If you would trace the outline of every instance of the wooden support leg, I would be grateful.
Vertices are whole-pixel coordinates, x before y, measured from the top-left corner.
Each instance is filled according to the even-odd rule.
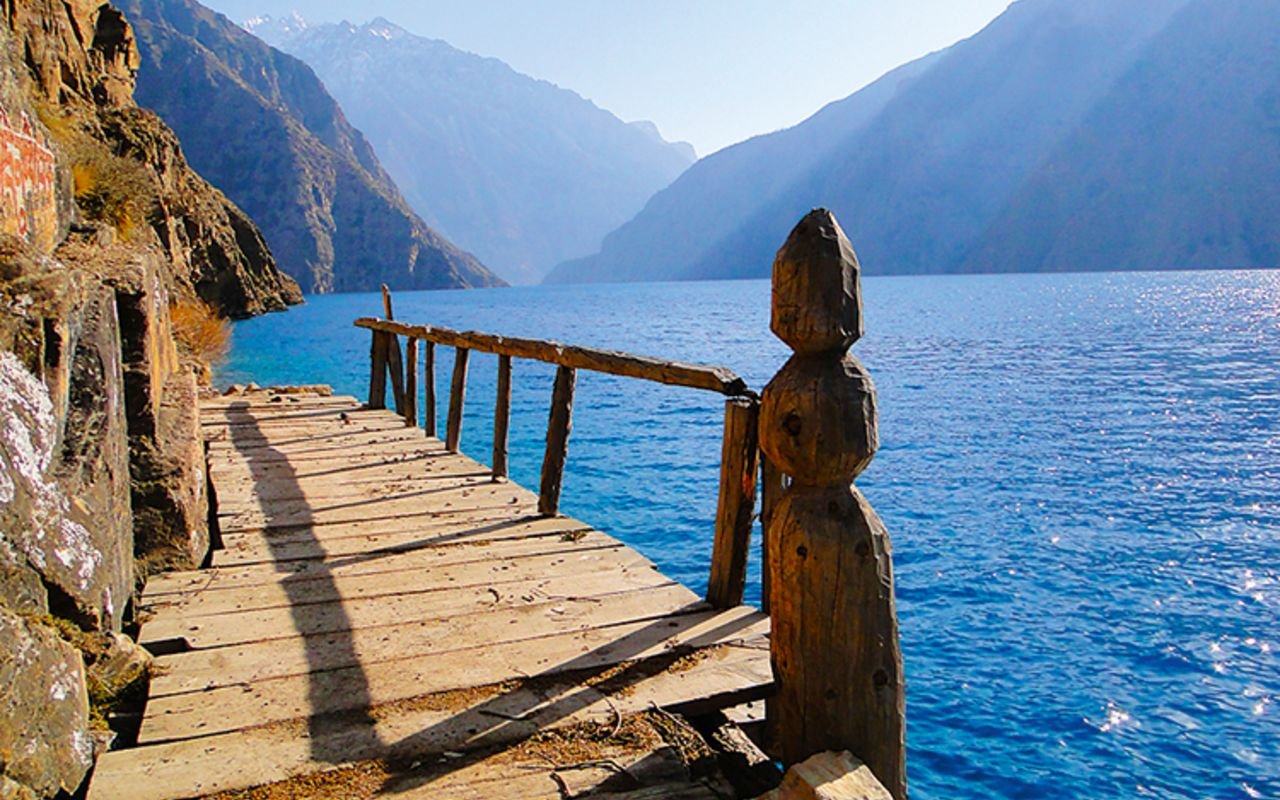
[[[418,386],[418,342],[416,338],[409,337],[406,341],[405,354],[405,375],[406,381],[404,405],[404,416],[407,427],[416,427],[418,423],[418,410],[417,406]]]
[[[436,347],[434,342],[427,342],[425,349],[424,381],[425,385],[425,430],[427,435],[431,437],[438,437],[435,357]]]
[[[452,380],[446,437],[446,448],[448,452],[455,453],[459,452],[462,427],[468,366],[470,349],[458,348],[455,352],[455,360]]]
[[[730,398],[726,403],[725,425],[723,438],[720,489],[715,529],[715,536],[707,600],[714,607],[723,609],[740,605],[743,598],[757,484],[758,434],[758,400],[752,396]]]
[[[385,409],[386,373],[388,335],[379,331],[373,331],[371,349],[371,373],[368,405],[370,409]]]
[[[568,441],[571,429],[573,402],[576,379],[575,368],[560,366],[557,371],[551,405],[542,474],[539,501],[539,514],[548,517],[557,516],[567,453]]]
[[[507,355],[499,356],[495,410],[492,464],[492,474],[495,481],[506,479],[509,471],[508,462],[508,449],[511,401],[512,358]]]
[[[405,375],[399,340],[394,334],[388,334],[388,352],[387,365],[389,371],[395,410],[397,414],[403,416],[405,412]]]

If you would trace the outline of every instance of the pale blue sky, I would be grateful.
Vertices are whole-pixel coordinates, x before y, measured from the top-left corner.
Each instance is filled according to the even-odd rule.
[[[502,59],[520,71],[573,90],[626,120],[648,119],[656,123],[668,139],[690,141],[702,155],[757,134],[793,125],[833,100],[846,96],[894,67],[976,33],[1009,5],[1010,0],[786,0],[543,0],[522,2],[494,0],[306,0],[203,0],[208,5],[238,21],[257,14],[281,15],[297,8],[309,20],[363,22],[380,15],[422,36],[443,39],[462,49]]]

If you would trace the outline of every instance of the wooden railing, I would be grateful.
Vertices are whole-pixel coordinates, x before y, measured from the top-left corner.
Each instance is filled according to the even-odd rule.
[[[508,450],[513,358],[525,358],[556,366],[540,485],[538,511],[544,516],[558,515],[572,419],[577,370],[585,370],[726,394],[720,489],[707,601],[717,608],[729,608],[742,603],[757,487],[759,399],[736,374],[726,368],[683,363],[542,340],[507,337],[481,332],[462,332],[436,326],[406,324],[394,320],[390,293],[383,287],[385,319],[361,318],[354,325],[372,331],[369,407],[385,409],[387,383],[390,378],[394,407],[410,426],[418,425],[418,349],[425,344],[425,427],[428,435],[438,436],[435,414],[435,347],[439,345],[456,348],[444,442],[449,452],[459,452],[470,352],[498,355],[498,367],[492,457],[492,477],[498,481],[508,477]],[[405,338],[405,354],[402,359],[398,337]]]
[[[876,394],[869,375],[848,349],[863,335],[860,269],[850,243],[831,213],[818,209],[801,221],[778,254],[773,267],[772,331],[795,352],[759,397],[729,370],[562,344],[394,322],[390,296],[384,289],[384,319],[360,319],[355,324],[372,332],[369,406],[384,408],[389,374],[396,408],[409,425],[417,425],[418,347],[425,342],[426,430],[435,437],[435,346],[456,347],[445,442],[448,451],[458,451],[470,351],[495,354],[499,358],[493,446],[493,477],[507,477],[512,358],[533,359],[557,366],[538,501],[541,515],[557,515],[572,417],[576,370],[583,369],[727,394],[713,554],[707,600],[718,608],[741,604],[759,473],[764,547],[762,576],[764,608],[771,616],[771,657],[778,689],[766,706],[771,755],[792,766],[827,751],[849,751],[862,760],[895,800],[906,800],[904,683],[895,605],[891,547],[886,528],[852,482],[870,463],[879,445]],[[406,338],[406,358],[402,359],[397,337]]]

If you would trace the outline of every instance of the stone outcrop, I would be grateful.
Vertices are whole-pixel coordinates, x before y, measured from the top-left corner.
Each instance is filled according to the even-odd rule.
[[[28,313],[39,329],[33,332],[21,325],[7,325],[11,338],[21,337],[40,346],[24,360],[13,352],[0,352],[0,418],[6,420],[0,438],[0,562],[13,583],[24,588],[20,594],[22,610],[53,611],[89,629],[119,629],[124,608],[133,591],[133,544],[128,471],[119,468],[128,463],[128,442],[124,414],[119,339],[113,294],[102,285],[89,290],[56,280],[57,292],[41,298],[19,293],[15,301],[32,300]],[[33,365],[57,393],[53,395],[31,369]],[[59,305],[42,305],[52,298]]]

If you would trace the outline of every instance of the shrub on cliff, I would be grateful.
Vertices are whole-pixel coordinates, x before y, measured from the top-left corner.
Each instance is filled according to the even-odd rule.
[[[196,360],[203,368],[205,379],[210,378],[210,368],[225,358],[229,350],[231,333],[230,323],[218,315],[211,307],[199,300],[182,300],[171,304],[170,315],[175,338],[182,352]]]

